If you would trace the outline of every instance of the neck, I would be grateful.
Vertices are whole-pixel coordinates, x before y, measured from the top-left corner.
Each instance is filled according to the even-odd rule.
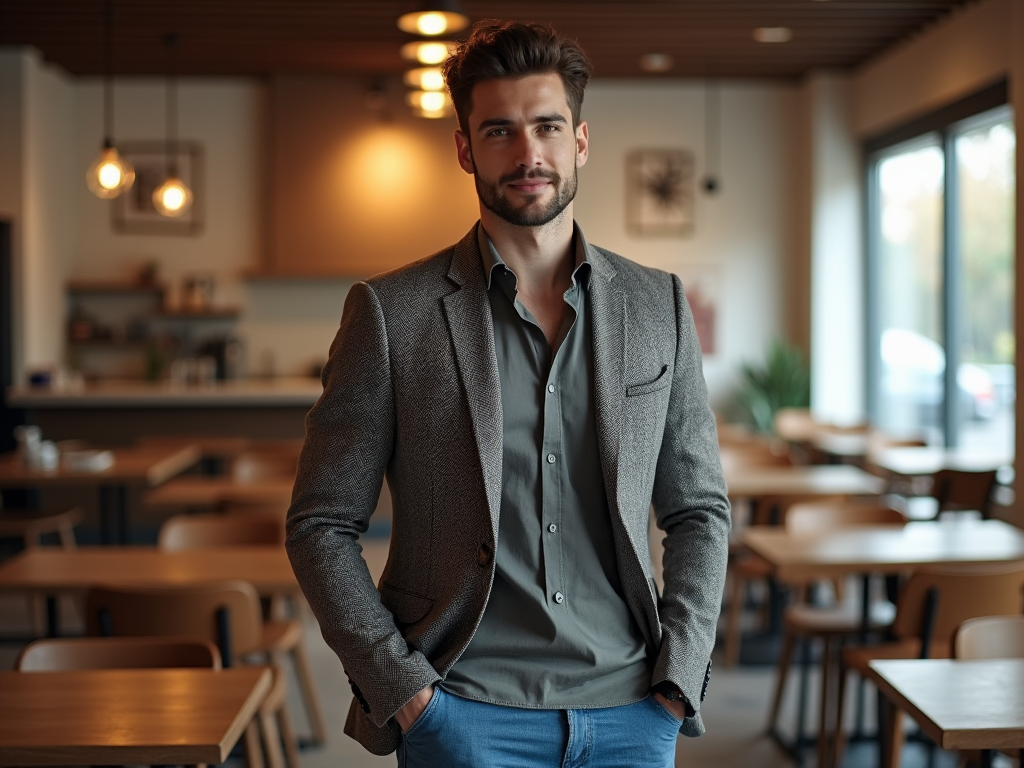
[[[481,220],[482,226],[503,260],[516,275],[519,288],[531,294],[553,292],[560,294],[568,288],[575,263],[575,254],[573,246],[573,226],[572,203],[562,213],[548,224],[536,227],[514,226],[481,205]]]

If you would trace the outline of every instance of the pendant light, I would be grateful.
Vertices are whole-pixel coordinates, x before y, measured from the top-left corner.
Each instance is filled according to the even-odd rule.
[[[168,161],[166,180],[153,193],[153,204],[160,214],[169,217],[180,217],[189,210],[193,197],[192,192],[179,175],[177,163],[177,89],[174,54],[178,41],[177,35],[170,33],[164,36],[164,42],[168,49],[169,66],[166,93],[167,98],[166,113],[167,131],[166,129],[167,144],[166,153]]]
[[[447,33],[457,32],[467,27],[469,23],[469,18],[462,10],[456,0],[424,0],[416,5],[414,9],[400,16],[397,22],[399,28],[403,31],[413,34],[429,37],[435,37]]]
[[[704,106],[705,128],[704,134],[706,174],[702,182],[702,187],[705,193],[710,196],[716,194],[721,191],[720,168],[720,145],[721,135],[719,89],[718,79],[710,77],[705,79],[704,90]]]
[[[86,174],[87,186],[92,193],[102,199],[111,199],[117,197],[132,186],[135,176],[133,166],[118,153],[112,137],[113,113],[113,86],[111,70],[111,31],[113,19],[113,10],[109,0],[104,7],[104,136],[101,153],[90,166]]]

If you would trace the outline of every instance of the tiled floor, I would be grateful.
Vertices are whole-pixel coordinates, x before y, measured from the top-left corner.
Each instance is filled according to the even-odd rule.
[[[773,669],[769,667],[743,667],[736,669],[716,669],[703,710],[708,734],[696,739],[680,738],[677,749],[677,766],[708,768],[787,768],[794,763],[764,734],[764,724],[773,678]],[[307,637],[328,722],[334,730],[328,744],[321,748],[303,750],[302,756],[303,768],[365,768],[395,764],[394,756],[380,758],[369,754],[341,732],[351,695],[339,662],[323,641],[315,622],[310,620]],[[0,632],[5,637],[24,633],[29,627],[25,601],[15,596],[2,596],[0,600]],[[848,751],[842,768],[867,768],[876,764],[876,751],[870,743],[854,744]],[[386,552],[386,541],[367,540],[364,552],[373,573],[379,574]],[[927,765],[925,749],[916,744],[909,744],[904,751],[903,768],[923,768]],[[16,643],[0,643],[0,668],[10,668],[18,650]],[[933,768],[951,768],[957,764],[954,755],[938,752]],[[76,611],[74,605],[63,605],[63,622],[73,628]],[[792,723],[793,713],[791,709],[784,714],[783,722]],[[305,724],[297,714],[297,726],[300,733],[305,732]],[[813,766],[816,760],[809,753],[804,765]],[[293,711],[302,712],[297,699]]]

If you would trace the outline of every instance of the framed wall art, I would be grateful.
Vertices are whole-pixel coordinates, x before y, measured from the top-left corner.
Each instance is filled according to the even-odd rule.
[[[673,269],[683,283],[686,298],[692,313],[702,352],[705,356],[715,354],[718,319],[721,311],[721,300],[722,294],[720,269],[714,265],[686,265]]]
[[[113,200],[112,219],[114,230],[119,233],[195,236],[201,233],[203,226],[204,200],[203,155],[202,146],[198,142],[181,141],[177,142],[176,163],[181,180],[192,190],[193,198],[191,207],[179,217],[167,217],[160,214],[153,205],[152,194],[167,178],[168,164],[167,143],[160,141],[127,141],[118,144],[118,151],[134,166],[135,178],[133,186],[125,193]]]
[[[627,155],[627,228],[631,233],[646,236],[684,236],[692,234],[694,226],[695,182],[695,165],[693,153],[683,149],[643,149],[633,151]]]

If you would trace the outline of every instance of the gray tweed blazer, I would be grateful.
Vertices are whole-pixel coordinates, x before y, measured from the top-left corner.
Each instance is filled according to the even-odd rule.
[[[492,324],[475,226],[459,243],[428,258],[352,286],[323,376],[324,393],[307,417],[307,431],[287,523],[287,548],[295,573],[328,642],[340,658],[356,696],[344,729],[376,755],[395,750],[401,733],[393,716],[419,689],[443,679],[468,644],[487,604],[494,572],[502,470],[502,410]],[[708,405],[698,340],[679,278],[646,268],[599,248],[587,246],[593,269],[590,291],[598,446],[624,596],[655,662],[652,682],[673,681],[698,711],[680,730],[690,736],[704,732],[698,708],[706,687],[724,579],[730,514],[718,453],[715,420]],[[385,473],[393,498],[394,517],[389,557],[379,585],[373,584],[357,540],[366,531]],[[664,592],[658,596],[648,549],[648,519],[652,502],[659,527],[665,531]]]

